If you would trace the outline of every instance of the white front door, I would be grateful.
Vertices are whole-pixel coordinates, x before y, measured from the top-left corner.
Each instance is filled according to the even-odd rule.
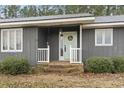
[[[74,48],[77,48],[77,32],[64,32],[60,33],[60,34],[59,38],[60,36],[59,43],[59,60],[68,61],[70,60],[70,46]]]

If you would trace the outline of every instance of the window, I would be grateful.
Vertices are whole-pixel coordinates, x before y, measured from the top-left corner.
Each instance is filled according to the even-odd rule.
[[[1,32],[1,52],[22,52],[23,40],[23,30],[20,28],[16,29],[2,29]]]
[[[113,44],[113,29],[95,29],[95,46],[112,46]]]

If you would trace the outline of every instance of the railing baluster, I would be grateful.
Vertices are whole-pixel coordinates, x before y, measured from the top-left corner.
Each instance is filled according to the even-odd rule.
[[[76,48],[75,50],[75,63],[76,61]]]
[[[41,56],[40,60],[41,62],[42,58],[42,51],[40,51],[40,55],[41,53],[40,58]]]
[[[47,52],[46,51],[48,50],[45,50],[45,60],[47,60],[46,57]]]
[[[48,50],[45,50],[45,62],[46,60],[46,51]]]
[[[39,59],[38,51],[37,49],[36,56],[36,60],[39,61],[39,60],[38,57]]]
[[[43,57],[43,49],[42,52],[42,59],[44,62]]]
[[[48,62],[48,49],[46,52],[46,59]]]
[[[76,53],[76,61],[74,62],[77,62],[77,49],[75,49]]]
[[[39,62],[40,60],[40,51],[38,51],[39,55]]]
[[[77,60],[76,55],[77,57],[77,52],[75,48],[75,63]]]
[[[44,62],[45,60],[45,51],[47,50],[44,50]]]
[[[74,49],[72,49],[73,53],[73,63],[74,61]]]
[[[44,60],[44,49],[43,51],[43,62]]]
[[[74,50],[74,63],[75,61],[75,48]]]
[[[40,50],[38,51],[39,53],[39,62],[41,58]]]
[[[44,49],[43,51],[43,62],[44,60]]]
[[[74,62],[77,62],[77,49],[75,49],[76,53],[76,61]]]
[[[42,57],[43,55],[42,56],[43,52],[44,51],[40,51],[41,55],[40,54],[41,58],[40,61],[44,58]]]

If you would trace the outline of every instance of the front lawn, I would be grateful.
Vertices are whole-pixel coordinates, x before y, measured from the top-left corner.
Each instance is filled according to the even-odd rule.
[[[12,87],[10,88],[15,87],[30,87],[28,88],[33,87],[46,87],[48,88],[55,87],[59,88],[64,87],[87,87],[85,88],[94,87],[124,87],[124,74],[93,74],[87,73],[80,76],[68,76],[53,74],[41,74],[19,75],[15,76],[7,75],[0,75],[0,87]]]

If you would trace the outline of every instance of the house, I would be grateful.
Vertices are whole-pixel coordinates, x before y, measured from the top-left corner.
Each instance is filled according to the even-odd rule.
[[[59,61],[57,62],[65,61],[69,61],[72,63],[80,63],[87,58],[97,56],[123,56],[124,54],[124,15],[114,16],[104,16],[94,17],[93,15],[89,14],[70,14],[66,15],[57,15],[51,16],[33,17],[21,18],[5,19],[1,19],[0,22],[0,48],[1,46],[0,55],[0,60],[3,60],[5,57],[10,56],[24,57],[24,58],[28,59],[31,64],[35,64],[38,62],[44,62]]]

